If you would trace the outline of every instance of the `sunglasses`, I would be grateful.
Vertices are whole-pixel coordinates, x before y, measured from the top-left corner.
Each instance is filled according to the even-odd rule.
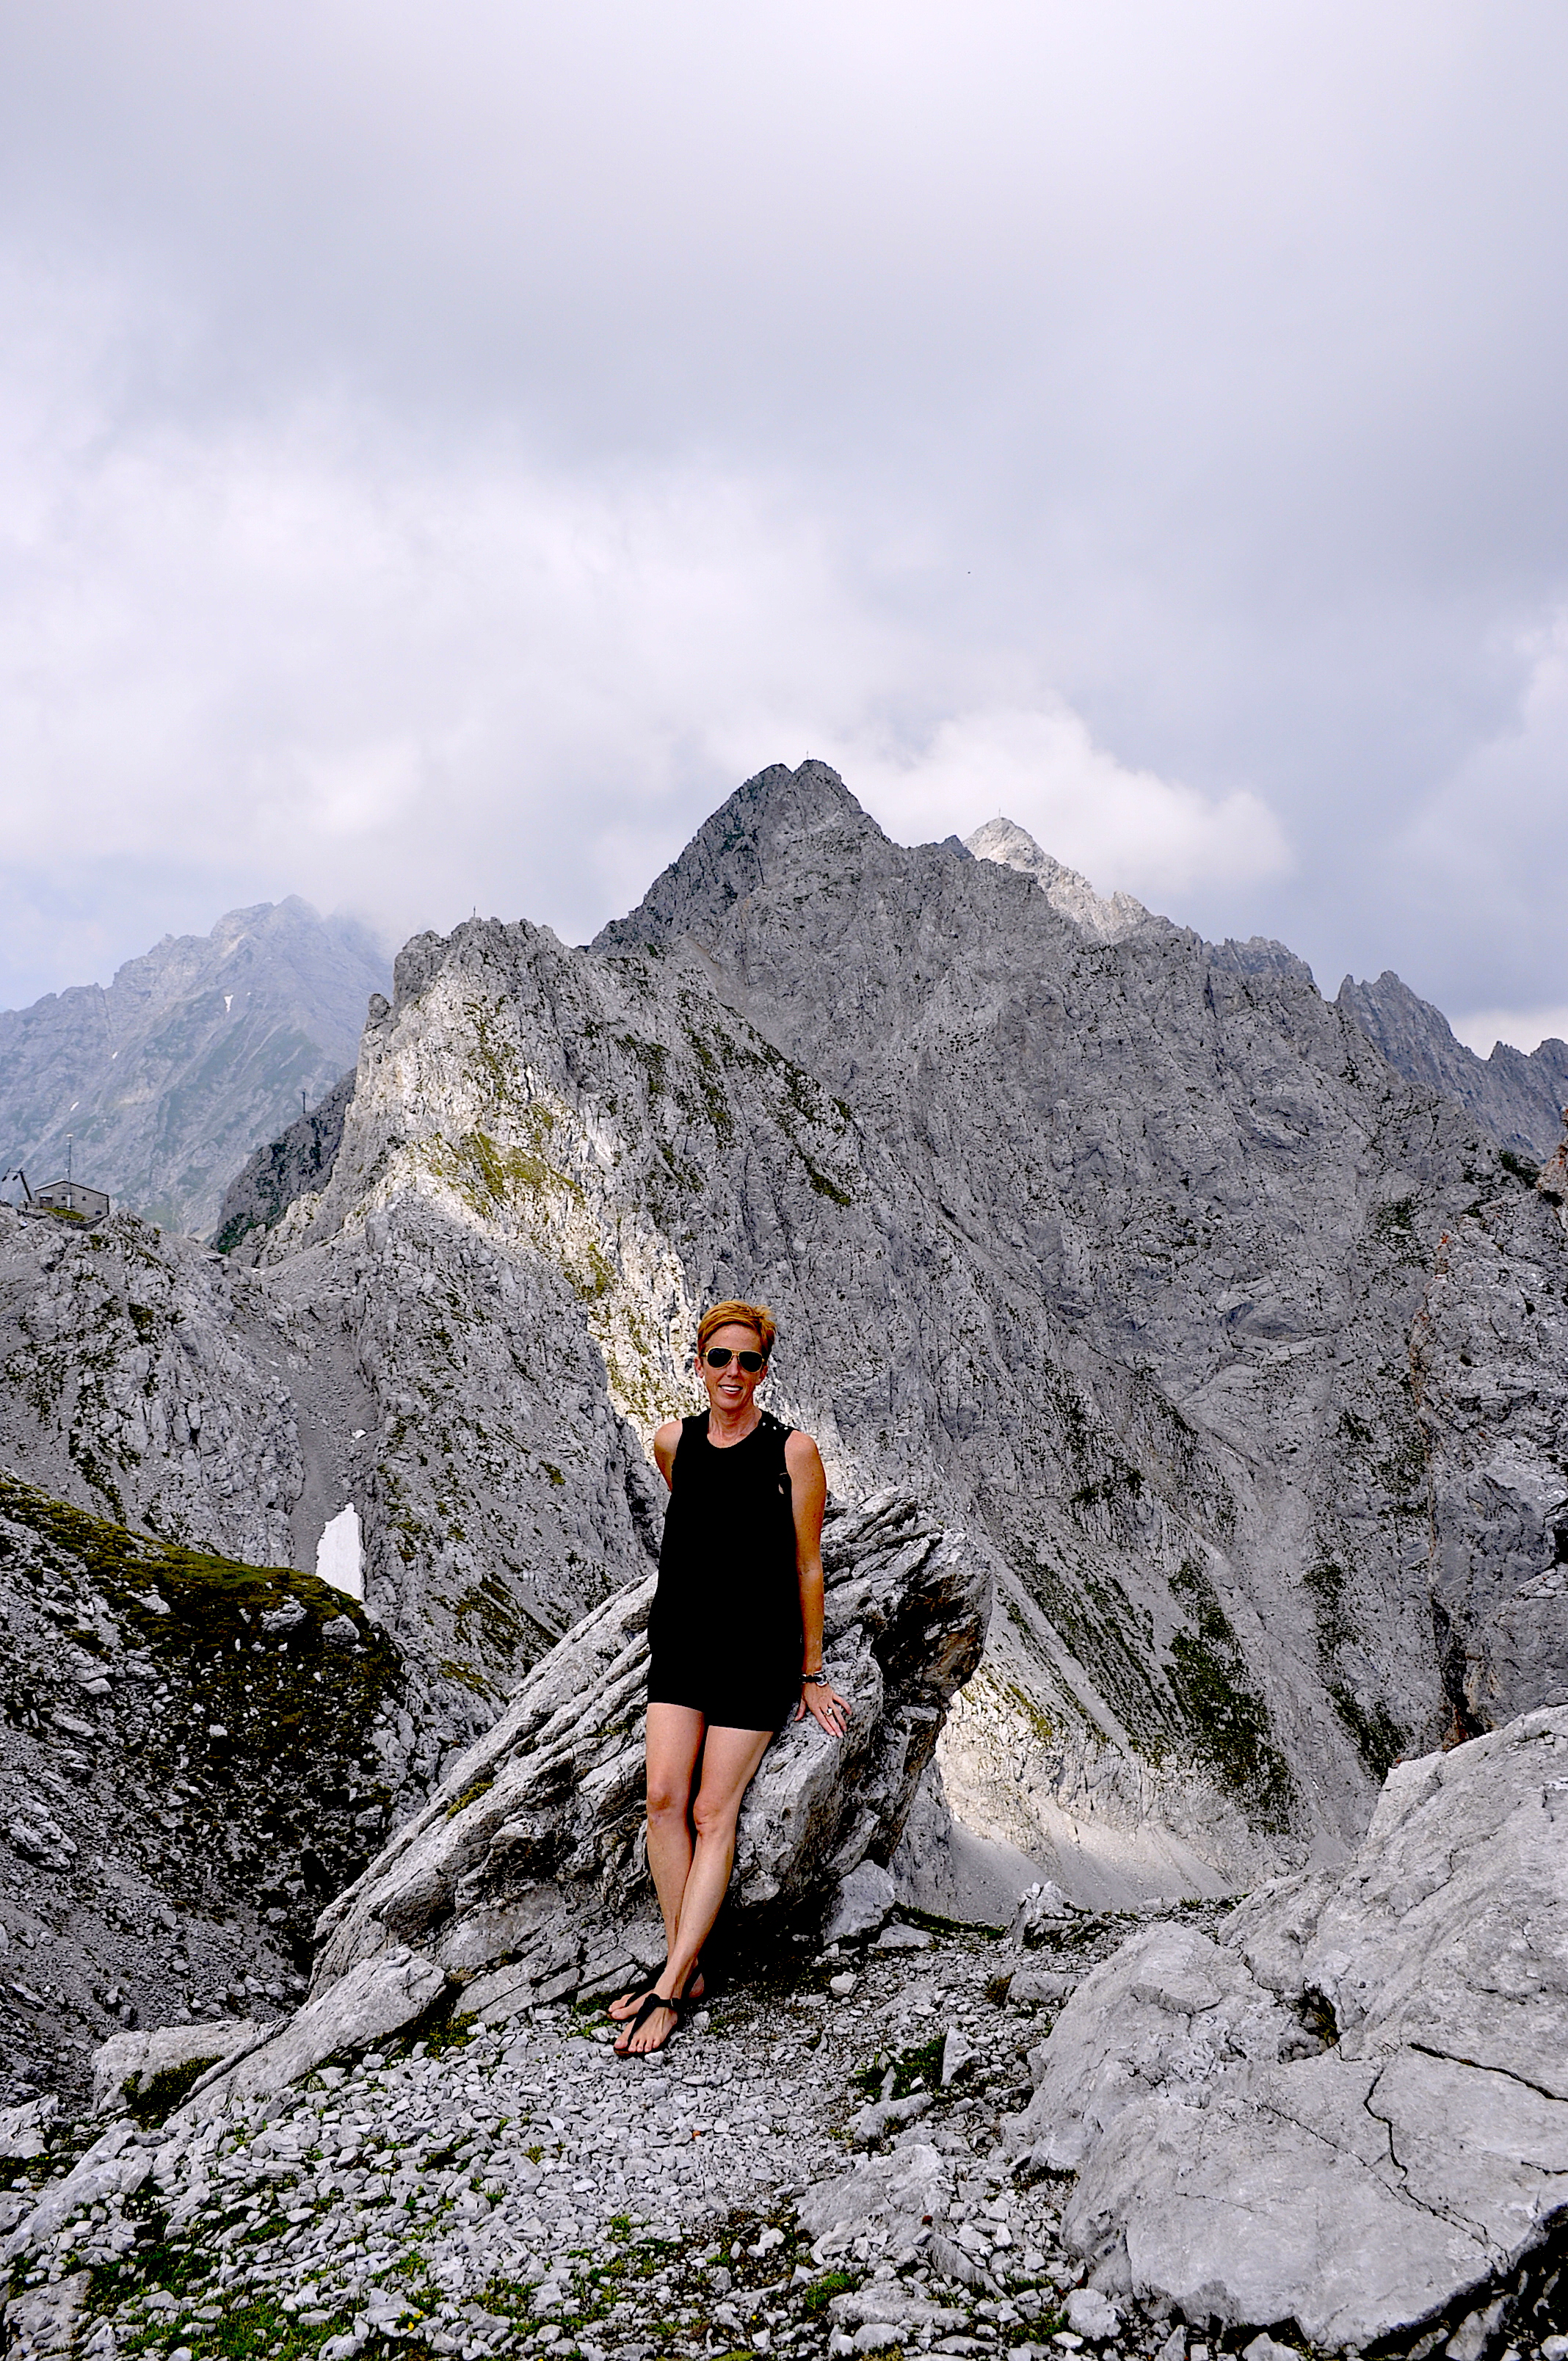
[[[766,1367],[766,1358],[761,1352],[746,1350],[736,1353],[729,1348],[711,1347],[703,1356],[707,1367],[717,1371],[725,1368],[733,1358],[742,1372],[754,1375]]]

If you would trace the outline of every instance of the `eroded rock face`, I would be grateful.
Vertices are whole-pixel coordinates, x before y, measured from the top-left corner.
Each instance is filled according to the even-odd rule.
[[[1036,2096],[1008,2136],[1012,2152],[1079,2172],[1063,2232],[1091,2262],[1101,2286],[1168,2300],[1192,2320],[1236,2325],[1293,2322],[1314,2345],[1361,2347],[1439,2320],[1455,2325],[1484,2309],[1568,2204],[1568,1709],[1532,1713],[1453,1752],[1405,1763],[1391,1773],[1366,1839],[1346,1869],[1290,1880],[1242,1905],[1218,1945],[1194,1931],[1161,1926],[1135,1938],[1083,1982],[1043,2048]]]
[[[401,1711],[402,1675],[396,1651],[363,1613],[309,1576],[180,1551],[51,1500],[0,1473],[0,1928],[7,2006],[0,2028],[0,2106],[29,2087],[82,2095],[86,2050],[119,2026],[136,2029],[200,2014],[194,2054],[222,2055],[229,2011],[280,2018],[303,1991],[312,1928],[322,1905],[375,1853],[389,1828],[390,1795],[373,1741],[379,1719]]]
[[[250,1241],[275,1226],[298,1196],[317,1192],[326,1182],[339,1149],[346,1109],[352,1098],[356,1075],[352,1071],[340,1076],[317,1104],[287,1126],[279,1137],[258,1148],[225,1189],[212,1239],[216,1251],[252,1258]],[[371,997],[372,1015],[384,1005],[384,994]]]
[[[609,1600],[532,1672],[497,1726],[454,1767],[426,1807],[323,1917],[315,1983],[320,1993],[395,1944],[409,1945],[466,1987],[465,2008],[509,2015],[532,2001],[599,1991],[663,1955],[645,1862],[642,1815],[646,1622],[654,1586],[650,1578]],[[990,1570],[982,1552],[944,1532],[907,1497],[889,1492],[828,1516],[824,1532],[827,1659],[852,1709],[848,1739],[836,1745],[809,1719],[788,1725],[768,1752],[741,1811],[731,1913],[741,1921],[827,1913],[848,1872],[892,1855],[951,1696],[978,1661],[990,1604]]]
[[[1523,1182],[1500,1199],[1463,1219],[1441,1240],[1413,1332],[1411,1359],[1420,1419],[1428,1451],[1435,1532],[1431,1586],[1442,1673],[1456,1736],[1487,1729],[1535,1706],[1568,1697],[1568,1488],[1563,1459],[1568,1442],[1568,1315],[1562,1287],[1563,1228],[1557,1206]]]
[[[1398,1071],[1467,1108],[1501,1146],[1533,1162],[1547,1157],[1556,1143],[1562,1104],[1568,1095],[1568,1043],[1549,1038],[1529,1055],[1499,1040],[1485,1060],[1458,1040],[1440,1010],[1419,998],[1393,972],[1386,971],[1374,982],[1344,978],[1336,999]]]

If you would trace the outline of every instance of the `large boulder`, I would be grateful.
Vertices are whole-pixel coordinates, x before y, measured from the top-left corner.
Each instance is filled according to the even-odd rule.
[[[595,1994],[663,1955],[644,1855],[642,1728],[651,1578],[616,1596],[576,1628],[522,1682],[502,1720],[458,1761],[424,1808],[323,1916],[313,1996],[293,2025],[345,2017],[340,2047],[354,2046],[353,2012],[335,2009],[337,1996],[363,1985],[372,1968],[397,1962],[394,1976],[376,1974],[377,2039],[430,2008],[444,1992],[467,2010],[499,2017],[537,2000]],[[852,1702],[849,1736],[837,1745],[810,1720],[788,1725],[769,1751],[742,1809],[731,1913],[758,1930],[830,1910],[849,1872],[893,1853],[952,1695],[978,1663],[992,1598],[989,1561],[962,1536],[943,1531],[908,1495],[887,1491],[828,1515],[824,1531],[827,1655],[837,1686]],[[247,2090],[286,2079],[325,2053],[287,2027],[235,2070]]]
[[[1316,2345],[1360,2347],[1435,2324],[1478,2321],[1542,2245],[1568,2199],[1568,1708],[1541,1709],[1457,1750],[1395,1768],[1366,1838],[1348,1866],[1276,1884],[1236,1911],[1219,1944],[1192,1929],[1161,1925],[1134,1938],[1080,1985],[1043,2048],[1036,2092],[1008,2142],[1042,2169],[1078,2170],[1063,2226],[1103,2288],[1168,2301],[1192,2321],[1296,2329]]]

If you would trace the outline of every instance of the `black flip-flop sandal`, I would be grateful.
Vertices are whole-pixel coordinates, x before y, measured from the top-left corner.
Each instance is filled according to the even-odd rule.
[[[607,2017],[620,2027],[635,2022],[636,2011],[623,2016],[617,2016],[614,2012],[618,2006],[625,2006],[635,1999],[639,2002],[656,1988],[657,1982],[668,1969],[669,1962],[667,1958],[648,1986],[630,1988],[606,2007]],[[700,1957],[694,1962],[685,1996],[689,2000],[695,1999],[700,2004],[711,1997],[711,1988]],[[690,1984],[700,1978],[704,1982],[704,1993],[700,1995],[691,1994]]]
[[[621,2059],[659,2055],[667,2046],[681,2023],[685,2004],[681,1999],[659,1994],[655,1989],[648,1993],[635,2016],[622,2026],[629,2045],[636,2032],[657,2009],[669,2010],[674,2021],[665,2038],[652,2049],[633,2052],[629,2046],[623,2048],[619,2041],[614,2046],[616,2055]]]

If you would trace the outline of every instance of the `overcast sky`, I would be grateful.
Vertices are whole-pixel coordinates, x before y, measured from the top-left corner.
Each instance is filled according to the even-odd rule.
[[[1456,6],[1441,0],[793,0],[790,5],[509,0],[11,2],[0,31],[0,1005],[98,976],[160,935],[291,891],[367,916],[393,939],[480,910],[546,920],[575,940],[625,907],[736,782],[769,761],[827,757],[892,834],[915,841],[1006,811],[1104,890],[1122,886],[1210,935],[1274,933],[1310,959],[1322,986],[1392,966],[1473,1032],[1568,1030],[1568,14],[1558,0]]]

